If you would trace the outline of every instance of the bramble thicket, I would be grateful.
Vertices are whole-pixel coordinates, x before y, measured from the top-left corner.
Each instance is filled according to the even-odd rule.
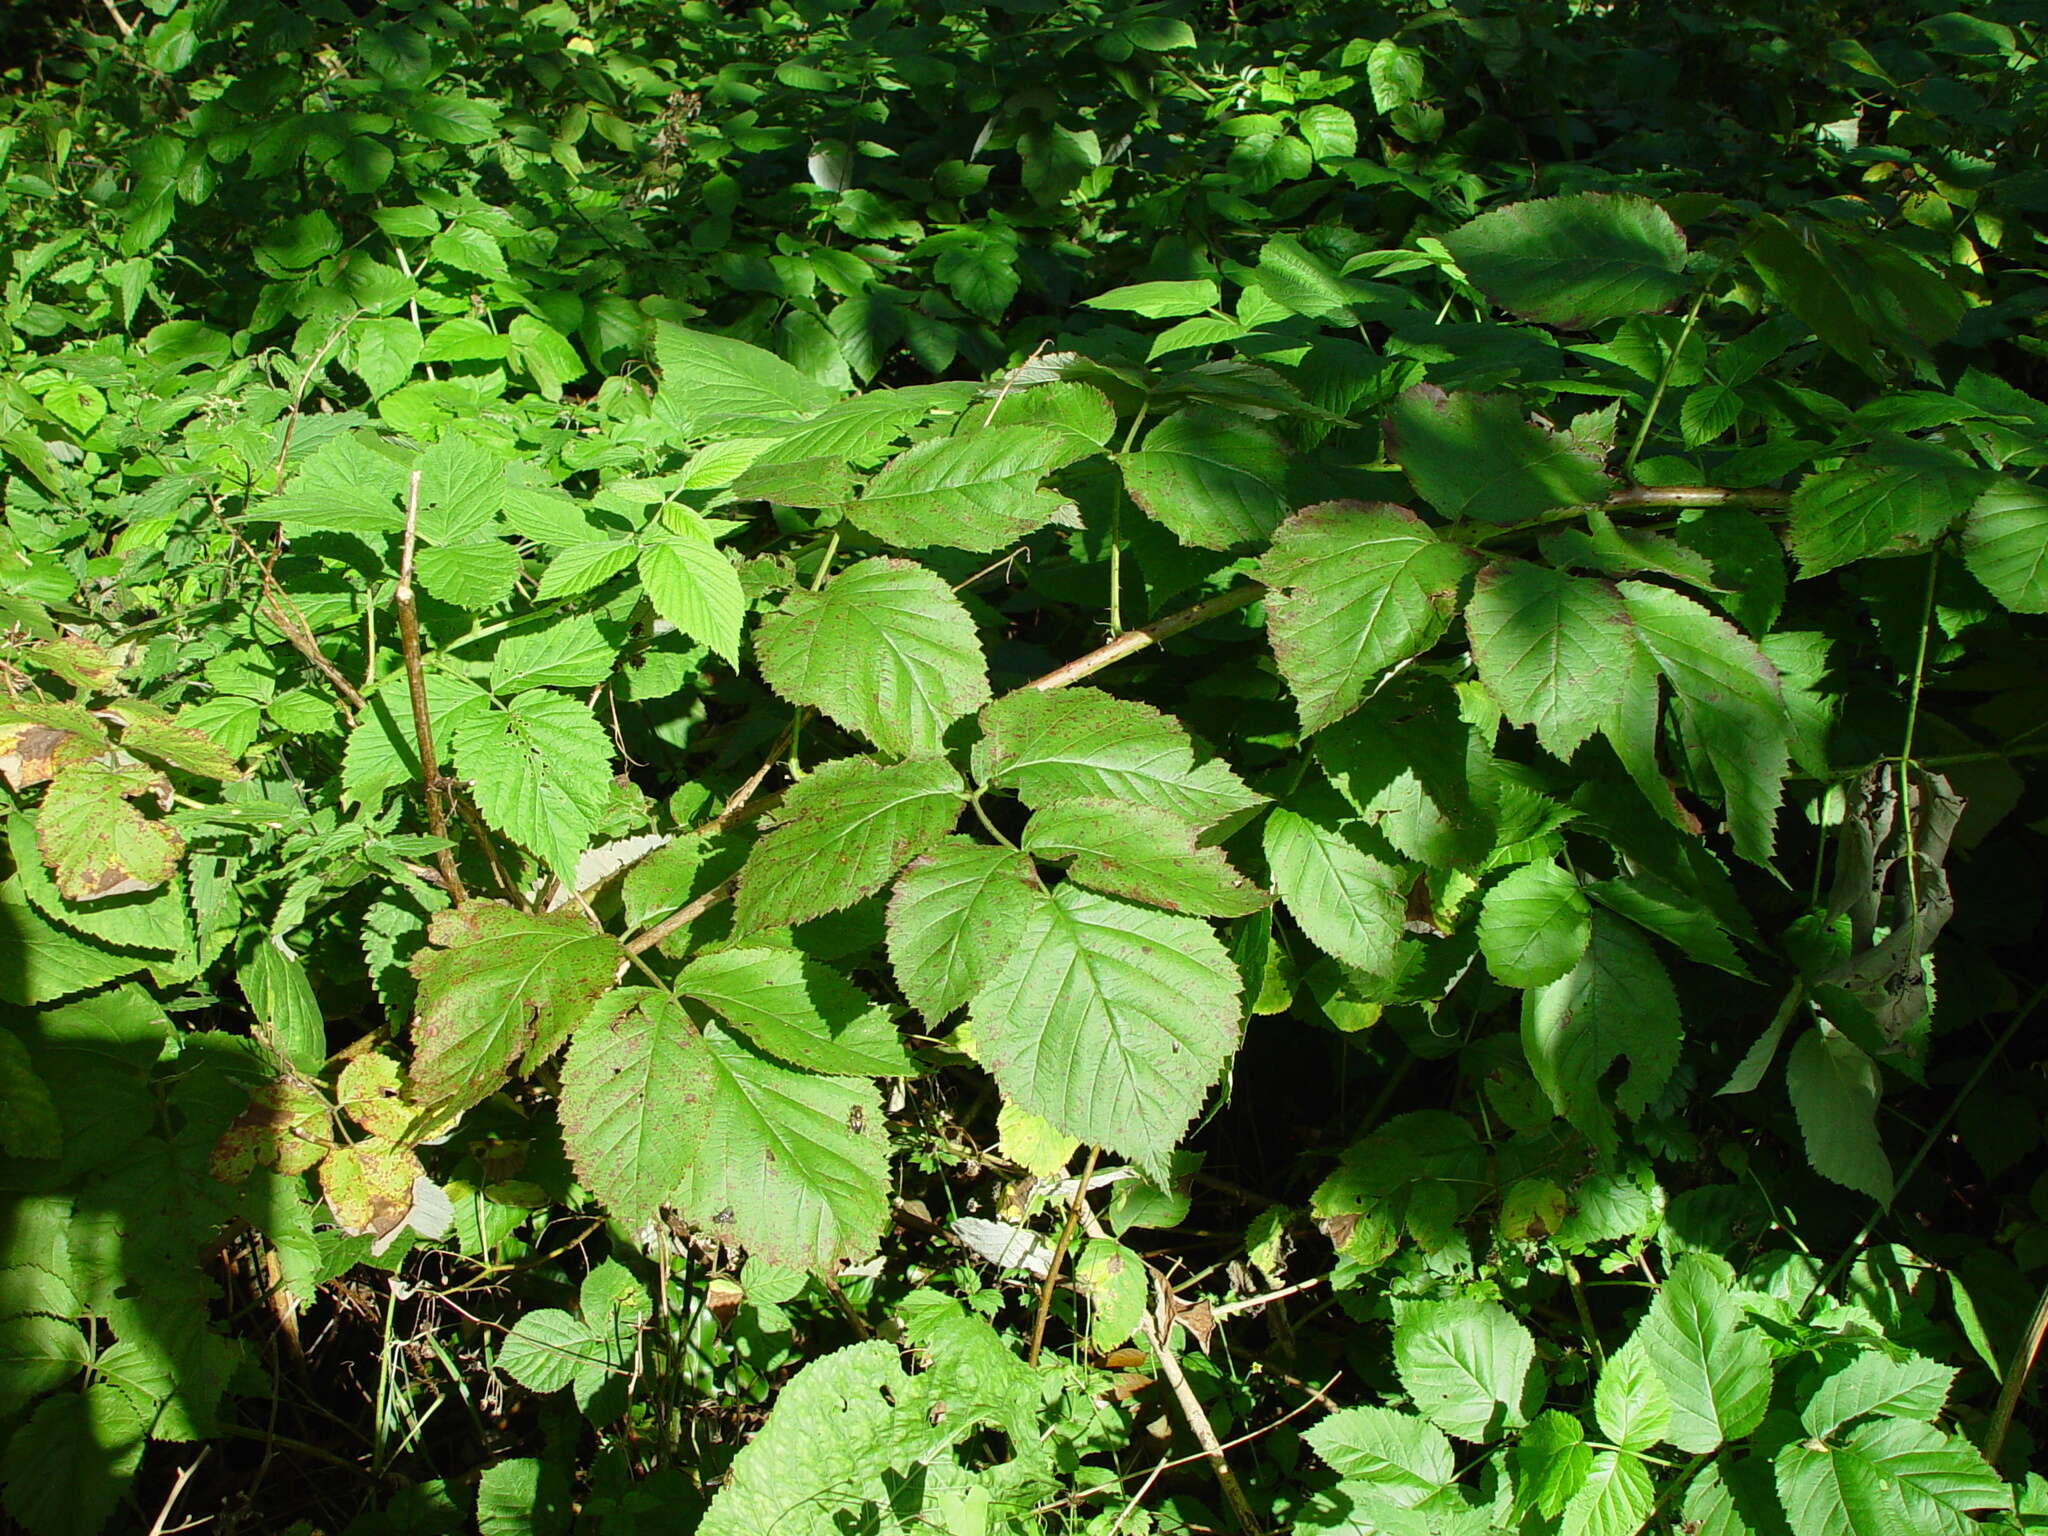
[[[2048,1527],[2037,1356],[2048,1322],[2041,870],[2048,861],[2048,329],[2048,6],[1545,0],[995,0],[577,0],[69,0],[0,17],[0,1500],[29,1536],[233,1531],[405,1536],[1283,1533],[1864,1536]]]

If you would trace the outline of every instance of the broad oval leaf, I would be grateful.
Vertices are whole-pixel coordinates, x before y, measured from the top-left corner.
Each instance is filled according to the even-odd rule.
[[[1630,1343],[1640,1346],[1667,1389],[1670,1420],[1663,1437],[1679,1449],[1695,1454],[1708,1453],[1751,1432],[1763,1418],[1772,1389],[1771,1353],[1762,1333],[1743,1328],[1728,1269],[1717,1257],[1689,1252],[1674,1265]]]
[[[1263,542],[1287,515],[1285,454],[1277,437],[1244,417],[1214,407],[1196,406],[1174,415],[1152,429],[1140,450],[1121,457],[1125,486],[1133,502],[1187,545],[1220,551]]]
[[[1875,1121],[1882,1086],[1877,1066],[1857,1044],[1830,1027],[1818,1024],[1795,1043],[1787,1062],[1787,1088],[1812,1167],[1829,1179],[1883,1202],[1893,1193],[1893,1172]]]
[[[914,1073],[918,1066],[906,1051],[889,1012],[832,969],[789,949],[755,946],[720,950],[694,958],[675,979],[676,990],[709,1006],[756,1046],[782,1061],[811,1071],[857,1076],[899,1076]]]
[[[1620,596],[1608,583],[1562,573],[1527,561],[1494,563],[1480,573],[1465,621],[1481,680],[1511,723],[1533,727],[1542,746],[1564,760],[1614,713],[1617,690],[1637,665],[1637,643]]]
[[[735,928],[742,933],[798,924],[847,906],[880,889],[907,863],[936,846],[958,819],[966,789],[955,770],[942,758],[914,758],[889,766],[868,758],[847,758],[816,767],[784,796],[780,823],[756,844],[742,873],[736,897]]]
[[[617,939],[594,929],[579,913],[528,914],[499,903],[479,900],[435,914],[428,927],[430,945],[410,966],[419,983],[418,1016],[413,1026],[412,1097],[417,1103],[444,1103],[450,1112],[479,1103],[496,1090],[514,1068],[533,1070],[562,1043],[612,983],[625,954]]]
[[[1072,433],[1031,425],[1006,425],[916,444],[893,459],[843,511],[849,522],[887,543],[904,548],[936,547],[986,553],[1003,547],[1049,523],[1076,523],[1072,502],[1040,483],[1046,475],[1095,448]]]
[[[1128,905],[1069,884],[1042,895],[1002,970],[973,1001],[971,1016],[977,1048],[1008,1099],[1084,1142],[1124,1154],[1163,1177],[1168,1155],[1222,1073],[1239,1040],[1240,978],[1215,934],[1203,921]]]
[[[1495,303],[1525,318],[1566,329],[1583,330],[1605,320],[1664,308],[1685,290],[1686,240],[1674,221],[1655,202],[1635,196],[1583,193],[1520,203],[1488,212],[1441,237],[1467,276]]]
[[[888,907],[887,946],[892,969],[903,995],[931,1022],[936,1023],[970,1000],[1000,968],[1032,914],[1039,882],[1031,861],[1015,851],[950,836],[910,864],[897,883]]]
[[[1455,615],[1458,585],[1478,562],[1470,550],[1441,541],[1411,510],[1393,505],[1340,501],[1304,508],[1282,524],[1256,573],[1270,590],[1264,604],[1274,657],[1296,700],[1304,734],[1313,733],[1357,708],[1374,682],[1388,668],[1430,647]]]
[[[1394,1331],[1394,1363],[1402,1384],[1417,1408],[1442,1430],[1459,1439],[1481,1442],[1498,1438],[1504,1430],[1526,1424],[1540,1402],[1544,1383],[1529,1330],[1496,1301],[1472,1299],[1414,1303],[1404,1311]]]
[[[1177,721],[1150,706],[1117,698],[1090,687],[1048,691],[1024,688],[989,705],[981,714],[982,739],[972,749],[973,772],[983,787],[1013,789],[1027,805],[1038,808],[1069,798],[1102,798],[1156,806],[1203,828],[1265,802],[1218,759],[1196,764],[1193,741]]]
[[[1110,800],[1081,799],[1058,802],[1038,811],[1024,829],[1023,850],[1043,858],[1071,860],[1069,878],[1100,891],[1171,910],[1216,917],[1240,917],[1270,905],[1271,897],[1232,867],[1220,849],[1198,845],[1196,828],[1165,810]]]
[[[732,338],[696,331],[668,322],[656,323],[654,352],[664,380],[655,407],[683,438],[699,437],[723,419],[752,417],[785,418],[813,414],[834,402],[834,395],[774,353]]]
[[[579,1180],[625,1227],[634,1228],[655,1217],[680,1183],[701,1146],[710,1118],[714,1080],[709,1048],[693,1023],[669,994],[648,987],[623,988],[601,999],[574,1032],[562,1071],[560,1108],[563,1142]]]
[[[1313,816],[1278,807],[1269,814],[1264,829],[1264,846],[1275,890],[1293,920],[1316,945],[1346,965],[1376,977],[1392,973],[1407,911],[1402,870],[1374,856],[1339,824],[1321,814]]]
[[[814,1075],[780,1065],[713,1025],[705,1031],[714,1071],[710,1118],[700,1148],[671,1202],[695,1230],[744,1249],[764,1262],[802,1269],[823,1269],[871,1254],[888,1220],[887,1150],[881,1103],[871,1083],[859,1078]]]
[[[1562,867],[1548,861],[1519,866],[1486,892],[1477,927],[1478,943],[1493,976],[1505,985],[1524,988],[1543,986],[1565,975],[1579,960],[1591,938],[1591,908],[1576,879]]]
[[[1520,405],[1507,396],[1447,392],[1426,383],[1403,392],[1385,419],[1385,436],[1389,455],[1400,465],[1420,496],[1447,518],[1506,524],[1532,519],[1554,508],[1600,502],[1613,487],[1605,474],[1572,439],[1530,422]]]
[[[1663,965],[1640,932],[1621,919],[1595,913],[1590,943],[1574,968],[1559,980],[1524,994],[1521,1035],[1531,1072],[1558,1112],[1607,1152],[1617,1144],[1613,1120],[1600,1094],[1600,1081],[1616,1061],[1626,1056],[1631,1066],[1615,1097],[1627,1115],[1638,1116],[1659,1093],[1677,1064],[1682,1035],[1677,997]]]
[[[940,752],[947,726],[986,703],[990,695],[986,665],[972,619],[961,602],[935,573],[911,561],[875,557],[846,568],[821,591],[792,590],[779,609],[763,618],[755,641],[763,678],[785,700],[817,708],[839,724],[866,735],[884,750],[906,756]]]
[[[454,733],[453,760],[485,820],[495,829],[541,857],[561,880],[573,884],[577,866],[612,795],[611,740],[583,701],[535,687],[490,710],[463,714]]]
[[[1973,504],[1962,532],[1963,557],[1972,575],[2009,611],[2031,614],[2048,613],[2048,491],[2032,483],[2003,478],[1982,493]]]

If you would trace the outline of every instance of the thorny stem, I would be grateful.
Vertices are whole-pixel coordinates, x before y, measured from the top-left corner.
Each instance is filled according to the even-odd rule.
[[[423,673],[419,624],[412,585],[421,475],[416,468],[409,476],[406,511],[395,600],[402,651],[416,733],[428,832],[442,843],[435,857],[451,900],[459,906],[468,899],[447,836],[446,810],[442,797]]]
[[[1097,1165],[1100,1148],[1091,1145],[1040,1288],[1026,1362],[1028,1366],[1036,1367],[1048,1321],[1054,1292]]]

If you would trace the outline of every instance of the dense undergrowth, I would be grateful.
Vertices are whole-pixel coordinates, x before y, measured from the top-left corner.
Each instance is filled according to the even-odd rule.
[[[1276,1532],[1884,1534],[2048,1523],[2033,1365],[2048,1278],[2040,948],[2048,711],[2048,412],[2042,378],[2045,6],[1421,4],[383,4],[117,0],[9,16],[0,137],[0,783],[0,1502],[34,1536],[198,1530],[406,1533]]]

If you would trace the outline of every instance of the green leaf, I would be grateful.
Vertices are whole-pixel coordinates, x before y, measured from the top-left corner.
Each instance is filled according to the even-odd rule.
[[[250,249],[257,266],[269,275],[280,277],[310,268],[340,250],[341,234],[330,214],[317,210],[283,220],[265,233]]]
[[[1742,255],[1762,279],[1767,290],[1825,345],[1848,359],[1873,379],[1883,378],[1887,369],[1875,348],[1873,336],[1836,271],[1793,226],[1774,214],[1759,214],[1742,237]]]
[[[971,1015],[977,1050],[1009,1100],[1082,1141],[1121,1153],[1150,1171],[1158,1171],[1234,1053],[1238,1038],[1240,979],[1211,928],[1200,920],[1134,907],[1069,884],[1035,897],[1035,908],[995,978],[973,1001]]]
[[[2048,612],[2048,494],[2032,483],[2003,478],[1982,492],[1971,508],[1962,533],[1963,556],[1972,575],[2006,608],[2017,613],[2038,614]]]
[[[887,543],[904,548],[940,547],[986,553],[999,549],[1048,524],[1079,525],[1071,500],[1039,483],[1053,471],[1092,451],[1091,445],[1072,434],[1034,425],[1004,425],[916,444],[895,457],[869,482],[860,499],[842,509],[850,523]]]
[[[715,1083],[710,1051],[699,1031],[667,993],[637,986],[618,990],[602,998],[576,1028],[562,1069],[560,1107],[563,1144],[580,1181],[623,1226],[635,1229],[656,1217],[681,1183],[702,1145],[709,1124]]]
[[[422,539],[435,544],[464,544],[491,529],[505,503],[507,455],[466,438],[451,436],[439,440],[421,453],[416,461],[420,479],[417,531]]]
[[[987,669],[971,616],[943,580],[929,569],[909,561],[873,557],[845,569],[820,592],[794,589],[775,612],[763,617],[755,642],[763,679],[788,702],[815,707],[841,725],[866,735],[884,750],[906,756],[940,752],[948,726],[989,700]]]
[[[37,1072],[27,1049],[16,1034],[0,1028],[0,1147],[9,1157],[51,1159],[63,1156],[63,1123],[50,1089]],[[4,1395],[0,1396],[0,1414],[17,1412],[22,1403],[9,1404]],[[5,1393],[6,1375],[0,1372],[0,1395]]]
[[[1136,505],[1170,530],[1183,544],[1219,551],[1264,542],[1287,514],[1285,453],[1277,437],[1244,417],[1209,406],[1195,406],[1168,418],[1148,432],[1141,449],[1120,458],[1126,489]]]
[[[1259,292],[1290,313],[1342,325],[1355,324],[1355,305],[1373,296],[1372,287],[1343,278],[1326,262],[1288,235],[1269,239],[1261,249],[1259,263],[1248,276]]]
[[[1740,855],[1767,868],[1774,849],[1774,822],[1789,764],[1789,725],[1778,671],[1750,639],[1697,602],[1668,589],[1639,582],[1623,582],[1619,589],[1638,642],[1673,688],[1683,739],[1702,753],[1722,786],[1732,840]]]
[[[8,839],[21,892],[42,915],[63,929],[95,939],[115,948],[162,954],[183,951],[192,942],[192,924],[186,880],[177,870],[166,884],[134,895],[80,903],[66,902],[37,850],[37,814],[18,807],[8,820]]]
[[[464,715],[453,733],[453,756],[458,774],[469,782],[469,792],[489,826],[542,857],[560,880],[573,883],[576,868],[611,797],[611,742],[604,729],[582,701],[536,687],[487,712]]]
[[[1636,1536],[1653,1507],[1653,1486],[1648,1470],[1640,1458],[1628,1451],[1602,1451],[1595,1455],[1584,1482],[1563,1509],[1559,1536]]]
[[[76,1322],[49,1316],[30,1315],[0,1318],[0,1411],[11,1417],[20,1413],[33,1399],[73,1378],[91,1362],[91,1352]]]
[[[569,1312],[553,1308],[540,1308],[522,1313],[500,1343],[496,1366],[529,1391],[544,1393],[558,1391],[586,1373],[602,1374],[607,1364],[606,1346],[585,1324]]]
[[[1544,1382],[1535,1358],[1534,1342],[1526,1327],[1497,1302],[1471,1299],[1410,1304],[1401,1314],[1393,1335],[1394,1363],[1402,1385],[1420,1412],[1450,1436],[1481,1443],[1498,1438],[1504,1429],[1524,1426],[1540,1401]]]
[[[1975,502],[1986,477],[1960,456],[1915,441],[1868,454],[1836,469],[1808,475],[1794,491],[1786,537],[1806,579],[1872,555],[1924,552]]]
[[[457,224],[436,233],[429,242],[428,255],[436,263],[487,279],[508,281],[510,277],[499,242],[489,233],[472,225]]]
[[[1450,1484],[1455,1476],[1455,1453],[1442,1432],[1426,1420],[1391,1409],[1369,1405],[1346,1408],[1330,1414],[1303,1434],[1320,1459],[1347,1480],[1367,1482],[1402,1506],[1413,1507]]]
[[[1358,130],[1356,121],[1350,110],[1334,103],[1318,102],[1303,108],[1297,118],[1297,129],[1319,162],[1348,159],[1356,155],[1358,148]]]
[[[320,1073],[328,1056],[324,1017],[303,960],[267,935],[257,941],[248,962],[237,970],[236,981],[260,1027],[259,1035],[281,1059],[309,1077]]]
[[[684,531],[643,536],[638,557],[638,572],[647,595],[659,616],[731,663],[739,657],[742,627],[748,605],[745,591],[731,559],[713,543],[709,533],[684,525]],[[573,545],[549,568],[549,577],[577,547]]]
[[[982,737],[971,754],[975,777],[985,789],[1010,789],[1034,809],[1072,798],[1110,799],[1158,807],[1202,828],[1264,803],[1264,797],[1252,792],[1219,759],[1195,764],[1193,743],[1177,721],[1148,706],[1083,687],[1049,691],[1023,688],[989,705],[981,714]]]
[[[1424,99],[1424,61],[1421,52],[1386,37],[1375,42],[1367,55],[1366,68],[1368,83],[1375,110],[1383,115]]]
[[[493,137],[493,126],[500,110],[496,103],[453,96],[438,96],[410,92],[398,116],[404,125],[425,138],[456,145],[478,144]]]
[[[871,1083],[859,1078],[818,1076],[783,1067],[713,1026],[706,1031],[715,1070],[711,1117],[701,1148],[673,1202],[689,1223],[705,1235],[744,1247],[763,1262],[803,1269],[825,1269],[872,1253],[888,1220],[887,1146],[880,1100]]]
[[[1892,1536],[1896,1533],[1960,1533],[1978,1528],[1967,1516],[1972,1511],[2012,1508],[2012,1493],[1969,1442],[1910,1419],[1882,1419],[1863,1424],[1836,1448],[1817,1440],[1794,1439],[1776,1454],[1774,1472],[1785,1512],[1798,1536]]]
[[[1748,1435],[1764,1417],[1772,1387],[1771,1355],[1763,1334],[1743,1328],[1726,1266],[1718,1257],[1688,1252],[1673,1266],[1630,1344],[1640,1347],[1669,1392],[1670,1425],[1663,1438],[1681,1450],[1700,1455]]]
[[[1027,853],[1049,860],[1070,860],[1069,877],[1083,885],[1134,901],[1205,916],[1239,917],[1268,906],[1272,898],[1232,868],[1220,849],[1197,845],[1197,829],[1165,810],[1118,801],[1085,799],[1059,802],[1038,811],[1027,824],[1021,845]]]
[[[343,804],[356,803],[376,808],[387,791],[402,786],[418,787],[420,777],[416,733],[407,679],[397,671],[370,693],[366,708],[358,714],[344,751],[341,777]],[[445,757],[451,743],[465,725],[488,716],[492,703],[485,692],[466,679],[430,667],[423,672],[423,689],[436,753]]]
[[[1580,1422],[1559,1410],[1548,1409],[1536,1416],[1509,1454],[1518,1511],[1534,1511],[1554,1522],[1583,1485],[1592,1468],[1593,1452],[1585,1442],[1585,1431]]]
[[[360,434],[348,434],[322,445],[307,457],[283,493],[259,502],[256,517],[281,523],[291,533],[330,531],[369,533],[396,532],[403,528],[403,512],[399,500],[406,487],[407,473],[401,461],[377,450]]]
[[[1038,880],[1031,862],[1017,852],[950,836],[911,863],[898,882],[888,906],[887,953],[900,990],[930,1023],[936,1024],[972,998],[996,973],[1034,910]]]
[[[1119,1347],[1135,1334],[1146,1311],[1148,1284],[1143,1260],[1122,1245],[1107,1239],[1088,1239],[1074,1257],[1074,1280],[1090,1307],[1089,1341],[1097,1351],[1106,1352]]]
[[[423,344],[420,330],[411,320],[400,317],[360,318],[351,329],[346,352],[347,366],[361,378],[374,400],[409,380],[421,357]]]
[[[476,901],[434,914],[427,931],[430,944],[410,965],[419,984],[418,1015],[413,1027],[412,1098],[422,1104],[444,1100],[461,1109],[487,1099],[513,1070],[531,1071],[555,1051],[612,983],[625,955],[617,940],[592,928],[578,913],[526,914],[495,902]]]
[[[493,539],[460,544],[422,548],[417,551],[416,570],[420,585],[434,597],[474,614],[494,609],[509,597],[523,567],[516,548],[505,541]]]
[[[1526,319],[1565,329],[1583,330],[1605,320],[1662,309],[1684,292],[1685,237],[1667,213],[1648,199],[1633,196],[1584,193],[1520,203],[1489,212],[1444,235],[1441,240],[1467,276],[1496,304]]]
[[[1809,1435],[1825,1439],[1850,1422],[1867,1415],[1933,1421],[1945,1407],[1957,1370],[1912,1353],[1899,1360],[1874,1351],[1860,1355],[1822,1381],[1801,1411],[1801,1423]]]
[[[734,1458],[730,1478],[718,1489],[697,1536],[834,1536],[860,1527],[874,1511],[897,1507],[890,1488],[897,1469],[907,1478],[914,1466],[921,1481],[937,1471],[926,1463],[956,1432],[949,1425],[923,1422],[929,1409],[903,1371],[895,1344],[875,1338],[810,1361],[779,1390],[773,1414]]]
[[[477,1521],[479,1536],[561,1536],[569,1530],[574,1510],[572,1485],[560,1463],[527,1457],[500,1461],[482,1471],[477,1490]]]
[[[1295,698],[1305,736],[1354,711],[1386,669],[1425,651],[1442,635],[1456,611],[1458,586],[1478,561],[1469,550],[1442,542],[1414,513],[1398,506],[1345,501],[1325,503],[1299,511],[1282,524],[1255,574],[1270,590],[1264,606],[1275,659]]]
[[[151,890],[170,880],[184,851],[184,841],[172,827],[146,818],[126,797],[169,791],[162,777],[146,767],[118,768],[93,760],[59,770],[47,789],[37,819],[37,842],[43,861],[54,875],[57,891],[66,902],[85,903]]]
[[[1512,398],[1467,393],[1449,394],[1427,383],[1407,390],[1395,402],[1385,423],[1388,453],[1403,469],[1419,494],[1447,518],[1506,524],[1532,519],[1554,508],[1601,502],[1612,486],[1598,465],[1583,457],[1570,439],[1529,421]]]
[[[506,638],[493,657],[490,679],[491,689],[502,696],[541,686],[588,691],[610,676],[618,645],[601,632],[596,619],[585,614],[555,618],[543,628]]]
[[[1817,1025],[1796,1042],[1787,1061],[1787,1088],[1813,1168],[1827,1178],[1881,1202],[1891,1199],[1894,1177],[1875,1122],[1881,1085],[1878,1067],[1854,1042],[1832,1028]]]
[[[1318,946],[1348,966],[1376,977],[1392,972],[1406,917],[1406,883],[1402,870],[1378,859],[1336,821],[1277,807],[1268,816],[1262,834],[1275,892],[1296,924]]]
[[[836,972],[789,949],[761,946],[720,950],[694,958],[675,978],[676,991],[706,1004],[763,1051],[787,1063],[815,1072],[854,1076],[900,1076],[915,1073],[918,1066],[905,1049],[888,1009],[875,1003]]]
[[[657,411],[685,438],[705,437],[719,422],[748,417],[787,418],[815,413],[835,401],[832,393],[771,352],[731,338],[696,331],[665,321],[656,323],[654,351],[664,382],[657,401]]]
[[[146,1436],[137,1408],[117,1385],[100,1381],[81,1393],[66,1393],[46,1398],[26,1424],[13,1431],[0,1458],[0,1482],[5,1484],[5,1507],[32,1536],[96,1536],[121,1503],[142,1457]]]
[[[1479,678],[1511,723],[1533,727],[1540,743],[1558,758],[1565,759],[1614,712],[1616,692],[1637,666],[1637,641],[1620,595],[1606,582],[1568,575],[1525,561],[1494,563],[1480,573],[1465,617]]]
[[[1620,1110],[1634,1118],[1659,1094],[1676,1066],[1682,1038],[1678,1001],[1668,976],[1647,940],[1625,921],[1595,913],[1590,944],[1572,971],[1557,981],[1524,994],[1520,1034],[1531,1071],[1555,1108],[1607,1155],[1616,1146],[1612,1118],[1600,1095],[1600,1082],[1614,1062],[1626,1057],[1631,1066],[1615,1097]]]
[[[88,990],[143,969],[147,962],[142,956],[118,954],[78,938],[46,922],[25,897],[18,876],[0,883],[0,931],[5,933],[9,942],[0,948],[0,1002],[33,1007]]]
[[[955,770],[941,758],[914,758],[889,766],[868,758],[846,758],[816,767],[786,793],[778,823],[754,848],[742,873],[735,901],[735,929],[741,933],[799,924],[849,905],[880,889],[908,862],[935,849],[957,820],[966,789]]]
[[[1144,282],[1119,287],[1081,301],[1083,307],[1132,313],[1151,319],[1174,318],[1197,315],[1216,309],[1221,301],[1220,287],[1212,278]]]
[[[1495,979],[1508,986],[1527,988],[1546,986],[1567,974],[1579,961],[1591,940],[1591,909],[1575,877],[1554,862],[1546,861],[1517,867],[1485,893],[1477,926],[1478,944]]]
[[[535,596],[543,600],[578,594],[601,585],[634,564],[640,553],[640,546],[632,540],[592,540],[571,544],[562,548],[543,574]]]

